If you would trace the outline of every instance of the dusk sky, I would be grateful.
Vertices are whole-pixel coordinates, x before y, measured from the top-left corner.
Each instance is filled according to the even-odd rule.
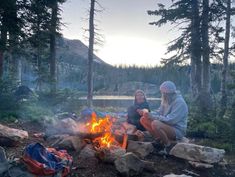
[[[156,17],[147,15],[147,10],[155,10],[158,3],[166,2],[166,0],[99,0],[99,2],[105,9],[102,13],[97,13],[96,18],[98,20],[97,24],[99,29],[101,29],[100,33],[104,35],[105,40],[103,46],[99,47],[95,47],[99,50],[95,53],[107,63],[115,65],[116,64],[136,65],[153,66],[159,63],[160,59],[165,55],[167,43],[174,38],[175,31],[171,31],[169,26],[164,26],[160,28],[155,27],[148,24],[156,19]],[[84,28],[88,30],[88,13],[90,0],[68,0],[62,7],[63,11],[62,15],[63,21],[66,25],[63,29],[62,34],[63,32],[64,37],[71,39],[78,39],[87,44],[84,35]]]

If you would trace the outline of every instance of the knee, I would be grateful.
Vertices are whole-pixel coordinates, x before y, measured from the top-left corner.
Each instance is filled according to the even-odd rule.
[[[145,117],[142,116],[140,119],[140,122],[142,125],[145,124],[146,120],[145,122]]]

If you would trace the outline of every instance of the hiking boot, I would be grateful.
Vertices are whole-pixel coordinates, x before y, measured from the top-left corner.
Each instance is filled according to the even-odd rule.
[[[159,152],[159,151],[163,150],[164,146],[162,143],[160,139],[155,139],[152,143],[152,144],[154,148],[155,152]]]
[[[163,156],[169,155],[169,154],[171,150],[176,144],[177,143],[172,143],[168,146],[166,146],[163,148],[164,149],[158,152],[160,155],[165,155]]]

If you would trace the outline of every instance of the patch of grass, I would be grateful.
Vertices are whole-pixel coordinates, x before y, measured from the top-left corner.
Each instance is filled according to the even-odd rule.
[[[40,104],[29,102],[24,102],[26,103],[22,103],[21,107],[20,105],[20,111],[19,109],[18,114],[20,118],[32,121],[38,121],[44,117],[47,116],[52,116],[53,114],[53,112],[48,108],[40,105]]]
[[[219,140],[219,138],[217,141],[209,139],[202,139],[200,142],[201,145],[207,146],[215,148],[223,149],[227,152],[234,152],[235,149],[234,148],[232,144],[230,143],[224,142],[223,140]]]

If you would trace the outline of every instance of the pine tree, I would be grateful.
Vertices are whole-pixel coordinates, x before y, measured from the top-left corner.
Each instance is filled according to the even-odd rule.
[[[89,40],[88,63],[88,82],[88,94],[87,98],[88,102],[88,106],[90,107],[92,106],[93,88],[93,57],[94,41],[94,37],[95,33],[94,28],[94,23],[95,5],[95,0],[91,0],[90,7],[89,25]]]

